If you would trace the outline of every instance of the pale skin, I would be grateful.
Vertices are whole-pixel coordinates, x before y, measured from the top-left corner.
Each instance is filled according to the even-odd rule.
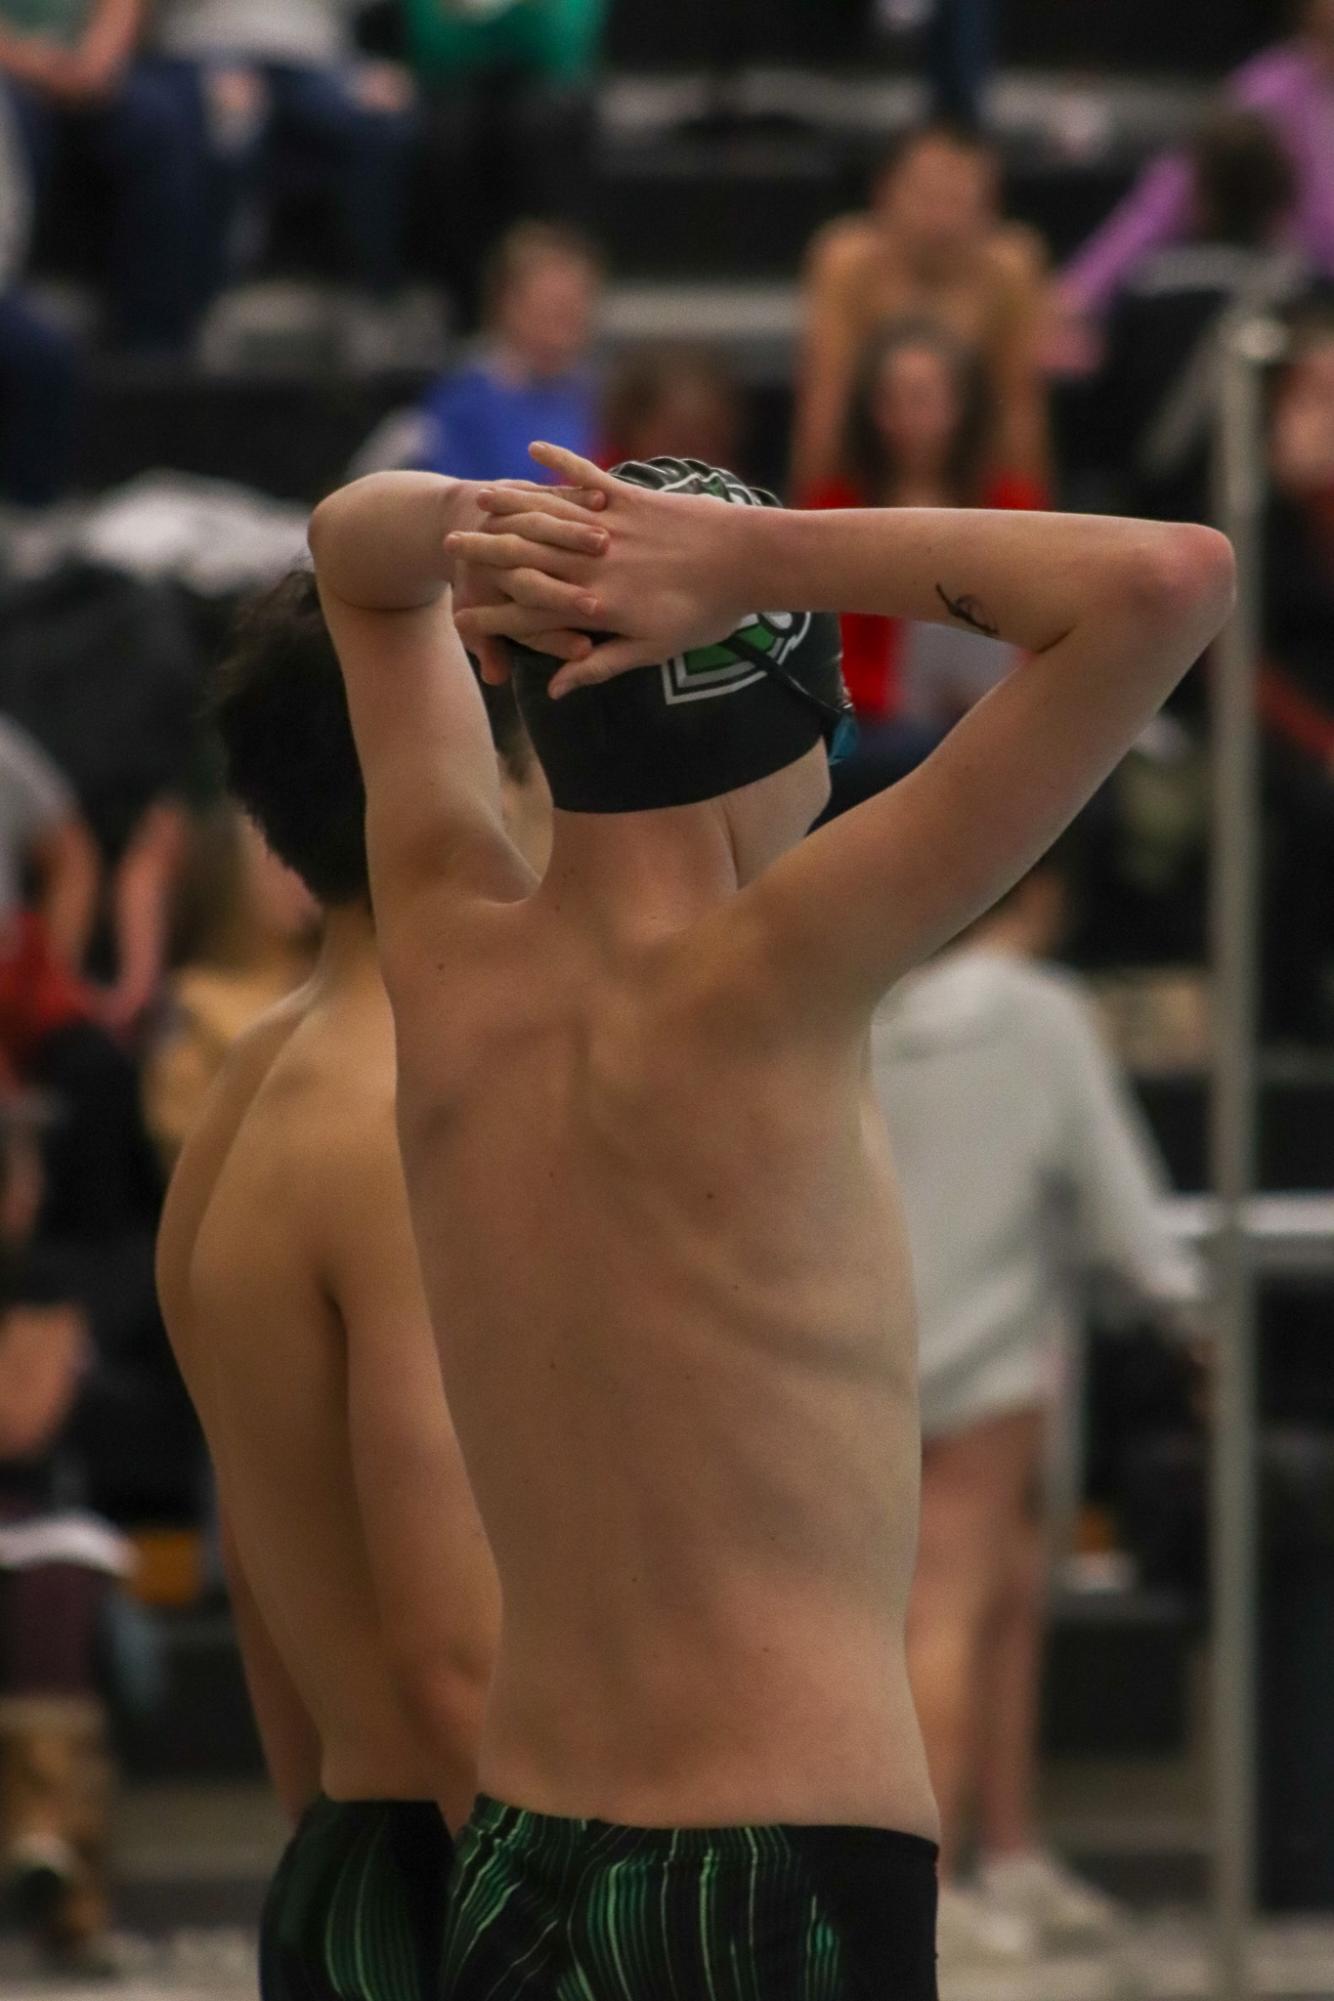
[[[174,1347],[209,1440],[224,1510],[224,1550],[250,1688],[275,1787],[294,1817],[320,1789],[335,1799],[436,1799],[453,1826],[467,1816],[475,1790],[475,1750],[499,1618],[496,1581],[446,1408],[419,1279],[395,1137],[393,1027],[378,969],[370,911],[357,905],[330,912],[324,951],[311,981],[241,1040],[182,1154],[169,1194],[159,1244],[159,1291]]]
[[[908,1625],[910,1672],[942,1824],[942,1877],[953,1877],[966,1815],[975,1804],[978,1836],[988,1857],[1029,1852],[1036,1846],[1035,1799],[1037,1715],[1047,1552],[1035,1496],[1045,1433],[1045,1411],[1035,1408],[1007,1413],[952,1437],[927,1442],[923,1452],[922,1529]]]
[[[221,1495],[224,1559],[249,1690],[275,1791],[294,1820],[313,1797],[436,1799],[453,1827],[465,1819],[476,1790],[476,1749],[499,1621],[498,1587],[448,1414],[420,1281],[396,1139],[393,1028],[368,905],[358,902],[327,912],[323,948],[312,978],[238,1042],[181,1155],[167,1199],[158,1251],[159,1293],[172,1342],[208,1438]],[[529,777],[500,786],[493,753],[482,781],[529,854],[550,840],[541,787]],[[481,519],[471,493],[456,488],[437,533]]]
[[[868,1085],[868,1021],[883,990],[1004,890],[1082,804],[1220,625],[1231,597],[1231,551],[1209,531],[1090,520],[903,511],[805,516],[636,492],[565,453],[538,452],[578,493],[493,496],[498,531],[435,542],[450,483],[381,475],[341,491],[315,513],[311,541],[365,771],[376,927],[398,1034],[400,1130],[418,1244],[451,1407],[502,1581],[506,1614],[479,1761],[482,1789],[534,1810],[649,1825],[833,1821],[935,1835],[938,1821],[907,1676],[903,1628],[917,1532],[918,1447],[912,1299],[888,1143]],[[556,812],[551,866],[538,887],[509,843],[485,784],[486,726],[445,587],[457,558],[493,565],[521,602],[459,613],[471,638],[565,628],[584,625],[629,635],[572,658],[567,686],[725,636],[756,603],[946,618],[937,585],[981,605],[1031,657],[911,780],[803,843],[829,789],[822,749],[747,790],[689,808],[610,817]],[[607,539],[600,556],[576,546],[578,532]]]

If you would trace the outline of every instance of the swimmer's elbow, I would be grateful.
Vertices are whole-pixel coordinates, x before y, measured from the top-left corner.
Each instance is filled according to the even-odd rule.
[[[416,1729],[447,1756],[453,1756],[460,1745],[476,1746],[489,1687],[491,1662],[479,1650],[459,1647],[425,1660],[418,1649],[406,1647],[395,1654],[394,1669],[401,1697]]]
[[[1193,524],[1166,524],[1146,528],[1143,542],[1128,556],[1122,578],[1122,603],[1129,615],[1157,636],[1178,632],[1202,649],[1228,619],[1235,599],[1236,567],[1233,549],[1226,537],[1210,527]]]

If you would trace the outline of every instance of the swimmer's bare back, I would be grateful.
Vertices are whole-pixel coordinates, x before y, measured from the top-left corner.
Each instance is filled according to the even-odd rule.
[[[438,1799],[455,1826],[466,1816],[474,1789],[476,1741],[498,1618],[493,1572],[449,1420],[421,1291],[395,1139],[393,1029],[371,946],[352,976],[316,977],[248,1033],[236,1047],[176,1168],[159,1240],[159,1289],[172,1341],[210,1444],[234,1558],[233,1591],[257,1713],[279,1791],[293,1813],[319,1788],[335,1799]],[[302,1711],[313,1745],[300,1748]]]
[[[557,813],[552,866],[535,894],[473,781],[487,725],[454,626],[436,534],[451,483],[385,475],[335,494],[311,524],[323,602],[344,670],[369,798],[368,834],[379,937],[399,1035],[401,1133],[416,1230],[451,1403],[502,1579],[506,1618],[479,1768],[483,1790],[535,1810],[636,1824],[860,1823],[931,1835],[936,1819],[904,1668],[903,1617],[915,1545],[918,1453],[910,1283],[886,1137],[867,1085],[868,1020],[883,990],[1002,892],[1088,797],[1222,620],[1230,582],[1226,545],[1203,531],[1052,520],[1016,538],[1013,517],[873,515],[806,517],[631,490],[564,454],[547,461],[593,497],[587,555],[574,554],[575,503],[509,495],[493,574],[519,603],[461,614],[473,642],[505,630],[553,649],[551,629],[582,625],[631,635],[592,657],[603,673],[723,637],[755,603],[988,621],[1033,655],[917,776],[777,860],[738,890],[740,853],[701,809],[620,817]],[[490,539],[463,538],[471,596]],[[816,811],[828,786],[804,758]],[[735,794],[730,837],[751,808]]]

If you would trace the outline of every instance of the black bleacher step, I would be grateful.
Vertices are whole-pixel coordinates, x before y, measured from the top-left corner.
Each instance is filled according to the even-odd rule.
[[[95,492],[158,467],[240,482],[277,498],[313,503],[342,480],[350,457],[387,413],[414,400],[423,382],[419,375],[355,376],[286,372],[270,375],[212,376],[184,366],[143,366],[105,360],[93,377],[75,485]]]
[[[133,1727],[124,1746],[125,1765],[134,1779],[155,1779],[263,1777],[263,1760],[254,1725],[230,1615],[224,1607],[210,1610],[162,1615],[161,1634],[165,1657],[166,1699],[145,1724]]]
[[[677,131],[651,135],[607,136],[600,149],[595,214],[613,269],[622,279],[795,278],[812,234],[830,218],[860,206],[885,138],[809,131],[778,136],[741,132],[729,137]],[[1069,254],[1108,213],[1129,184],[1134,162],[1119,155],[1077,164],[1019,153],[1007,170],[1007,213],[1041,231],[1057,260]]]
[[[672,70],[737,63],[798,64],[837,64],[857,60],[869,50],[869,0],[823,0],[819,6],[808,0],[675,0],[666,8],[657,0],[619,0],[610,11],[607,52],[611,65]]]
[[[1170,1756],[1182,1750],[1188,1727],[1188,1662],[1196,1623],[1186,1599],[1169,1590],[1056,1593],[1051,1609],[1042,1704],[1042,1742],[1045,1755],[1089,1757]]]
[[[785,138],[740,134],[730,137],[672,133],[646,142],[608,143],[602,151],[596,209],[598,229],[617,275],[744,279],[760,276],[794,276],[812,233],[856,198],[859,181],[844,148],[816,134],[792,134]]]
[[[1282,0],[1178,0],[1167,8],[1158,0],[1115,0],[1115,4],[1071,4],[1071,0],[1011,0],[1001,10],[1001,53],[1004,63],[1082,70],[1099,73],[1142,70],[1148,65],[1164,73],[1220,74],[1283,29]]]
[[[1283,29],[1283,0],[1180,0],[1166,8],[1157,0],[1082,0],[1010,0],[998,9],[1001,59],[1004,63],[1099,72],[1153,69],[1219,74]],[[617,0],[609,23],[608,54],[613,65],[670,70],[713,64],[794,64],[893,63],[918,54],[918,40],[875,35],[873,0],[726,0],[677,0],[668,8],[656,0]]]
[[[1274,1055],[1262,1058],[1259,1133],[1259,1188],[1274,1191],[1327,1193],[1334,1184],[1334,1063],[1317,1057]],[[1198,1072],[1145,1076],[1137,1080],[1137,1091],[1168,1164],[1173,1185],[1184,1192],[1200,1191],[1209,1184],[1208,1141],[1209,1079]]]

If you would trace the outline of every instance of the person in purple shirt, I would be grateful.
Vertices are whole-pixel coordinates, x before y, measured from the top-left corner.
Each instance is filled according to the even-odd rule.
[[[1295,32],[1290,39],[1261,52],[1231,76],[1224,88],[1230,104],[1265,116],[1288,153],[1296,180],[1296,199],[1291,218],[1292,240],[1317,272],[1334,276],[1334,0],[1296,0]],[[1192,170],[1184,150],[1160,158],[1147,169],[1133,190],[1060,275],[1060,292],[1067,311],[1076,318],[1100,317],[1136,266],[1150,252],[1182,238],[1192,224]]]
[[[602,283],[601,263],[593,246],[573,229],[551,223],[527,222],[516,225],[502,240],[493,257],[487,279],[484,340],[476,360],[445,377],[427,394],[421,409],[423,437],[415,458],[419,468],[470,480],[546,477],[527,455],[533,437],[551,439],[584,456],[597,456],[600,389],[590,358]]]

